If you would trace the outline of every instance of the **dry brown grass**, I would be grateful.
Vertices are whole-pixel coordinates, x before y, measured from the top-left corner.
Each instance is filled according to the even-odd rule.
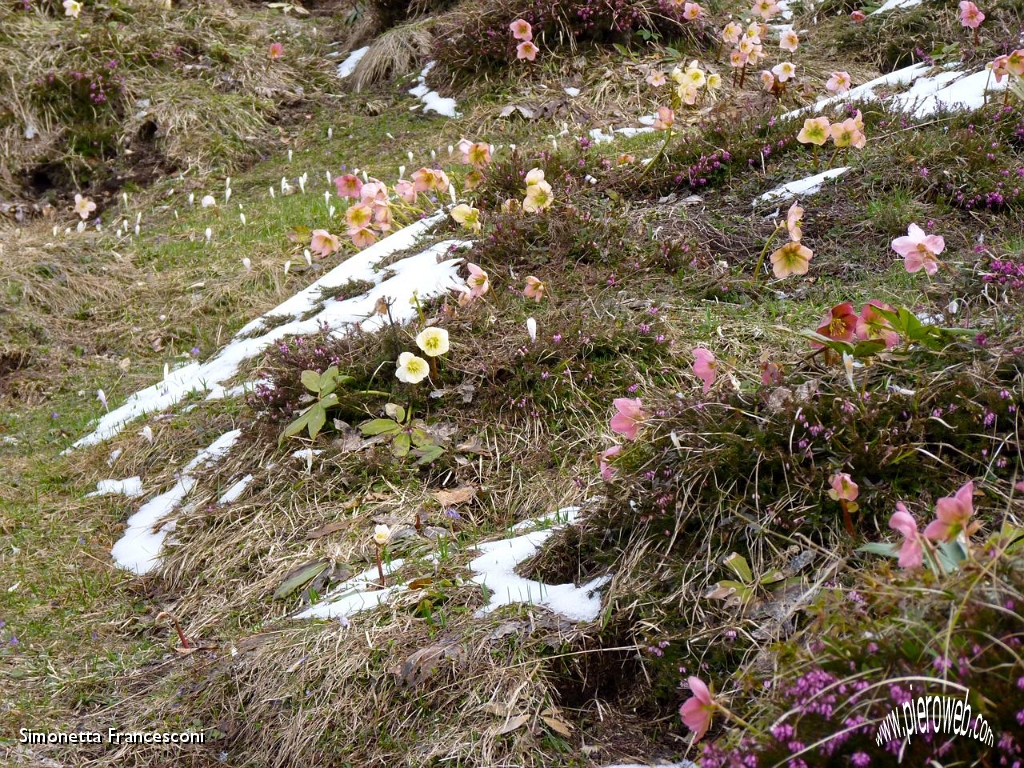
[[[100,6],[86,6],[80,23],[45,12],[1,10],[3,32],[0,36],[0,64],[10,85],[0,90],[0,191],[14,195],[30,180],[37,194],[52,187],[75,190],[99,179],[121,186],[104,165],[122,164],[121,175],[132,175],[136,166],[157,162],[167,168],[209,170],[216,165],[230,168],[249,158],[270,135],[270,121],[277,119],[283,110],[314,97],[329,76],[330,62],[322,57],[318,42],[309,40],[303,25],[290,16],[257,14],[225,4],[207,3],[164,12],[151,2],[121,3],[116,11]],[[106,80],[107,102],[91,106],[87,95],[71,96],[78,85],[73,73],[85,73],[84,84],[102,75]],[[272,39],[284,40],[287,55],[268,66],[267,47]],[[24,134],[30,126],[37,134],[29,140]],[[55,86],[45,83],[51,74],[57,78]]]

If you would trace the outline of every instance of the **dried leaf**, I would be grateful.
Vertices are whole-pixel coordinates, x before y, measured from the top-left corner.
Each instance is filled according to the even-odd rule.
[[[571,725],[561,720],[551,716],[542,716],[541,719],[551,730],[560,735],[567,738],[571,737]]]
[[[432,577],[423,577],[411,581],[406,585],[409,590],[421,589],[430,586],[434,581]]]
[[[350,524],[346,521],[337,521],[325,525],[306,534],[306,540],[311,540],[321,538],[345,529]]]
[[[397,675],[401,683],[411,686],[419,685],[437,673],[445,662],[456,665],[463,660],[465,654],[463,648],[451,640],[436,643],[416,651],[403,662]]]
[[[530,719],[530,715],[519,715],[508,720],[502,725],[493,730],[495,735],[502,735],[510,733],[522,727],[528,723]]]
[[[432,495],[442,506],[446,507],[455,506],[469,502],[476,496],[477,488],[471,485],[465,485],[451,491],[445,490],[441,490],[435,491]]]

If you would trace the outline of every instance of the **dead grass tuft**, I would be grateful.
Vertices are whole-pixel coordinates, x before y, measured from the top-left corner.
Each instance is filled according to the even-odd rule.
[[[385,31],[370,44],[369,49],[357,65],[352,76],[352,82],[356,91],[390,78],[394,79],[411,73],[429,54],[433,39],[431,28],[432,20],[428,18],[409,22]]]

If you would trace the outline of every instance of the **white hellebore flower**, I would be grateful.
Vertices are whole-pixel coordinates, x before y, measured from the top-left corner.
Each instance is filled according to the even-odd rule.
[[[77,19],[82,9],[82,4],[76,0],[64,0],[63,5],[66,16],[73,17]]]
[[[449,342],[449,335],[447,329],[431,326],[426,328],[418,334],[415,340],[418,347],[429,357],[436,357],[447,353],[450,347]]]
[[[382,547],[388,542],[391,536],[391,529],[386,525],[376,525],[374,530],[373,539],[374,542],[377,546]]]
[[[409,352],[403,352],[399,357],[397,363],[396,377],[404,383],[416,384],[422,381],[429,374],[429,366],[427,361]]]

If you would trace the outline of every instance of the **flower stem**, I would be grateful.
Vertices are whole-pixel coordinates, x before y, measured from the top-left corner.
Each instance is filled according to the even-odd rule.
[[[755,284],[759,281],[761,269],[762,267],[767,253],[778,232],[782,229],[784,225],[780,223],[777,226],[766,242],[759,257],[754,269],[754,274]]]
[[[666,132],[666,137],[654,158],[648,163],[637,179],[638,182],[643,179],[661,158],[673,136],[672,125],[669,125]]]
[[[856,536],[851,516],[848,507],[846,499],[840,499],[840,502],[844,518],[844,525],[848,534],[852,537]]]
[[[385,581],[385,575],[383,570],[382,555],[382,549],[380,545],[376,545],[376,561],[378,570],[380,586],[382,587],[386,586]]]

